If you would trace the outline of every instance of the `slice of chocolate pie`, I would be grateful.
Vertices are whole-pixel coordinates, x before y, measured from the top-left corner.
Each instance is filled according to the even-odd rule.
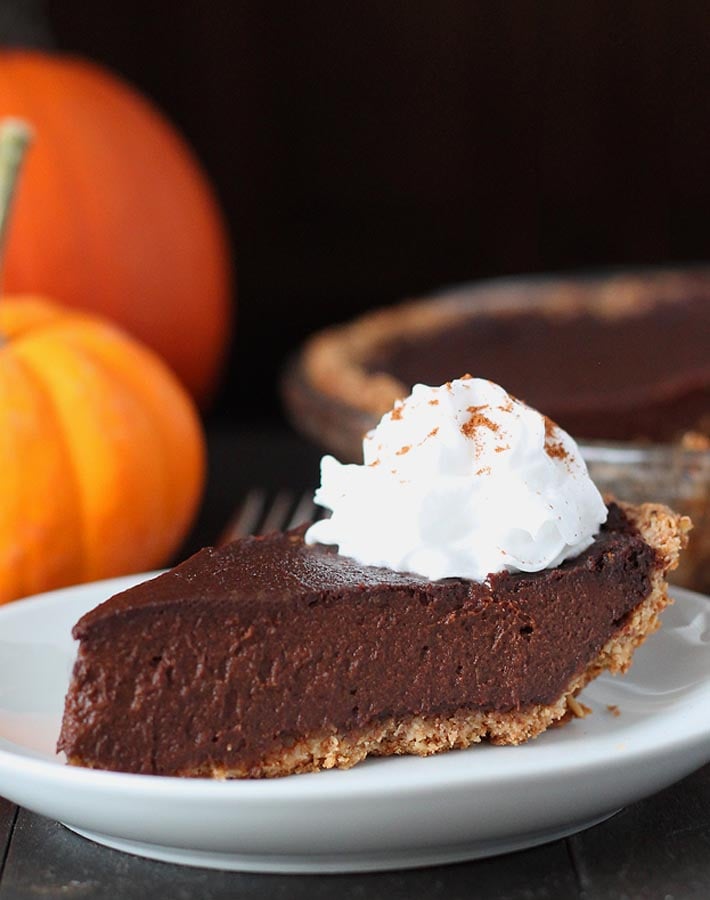
[[[410,399],[397,405],[365,442],[365,466],[344,466],[326,457],[317,499],[334,514],[309,529],[241,540],[219,549],[207,548],[171,571],[116,596],[84,616],[73,629],[80,646],[67,699],[59,747],[73,764],[128,772],[224,778],[273,776],[355,764],[367,755],[430,754],[486,740],[503,744],[519,744],[581,708],[575,697],[601,671],[623,672],[636,648],[659,624],[658,614],[668,602],[665,574],[676,565],[690,522],[658,504],[604,506],[569,435],[492,383],[467,377],[439,388],[415,387]]]
[[[116,596],[83,617],[73,631],[81,644],[68,696],[59,746],[72,764],[126,772],[223,778],[273,776],[355,764],[367,755],[424,754],[465,747],[486,737],[496,743],[517,745],[579,708],[574,696],[601,671],[622,672],[629,666],[634,648],[659,626],[658,613],[668,603],[664,575],[676,564],[686,525],[666,508],[650,505],[633,508],[612,505],[607,523],[588,551],[556,568],[535,573],[498,573],[485,584],[455,578],[432,582],[423,577],[359,564],[320,545],[305,545],[302,531],[246,539],[219,549],[204,549],[174,570]]]

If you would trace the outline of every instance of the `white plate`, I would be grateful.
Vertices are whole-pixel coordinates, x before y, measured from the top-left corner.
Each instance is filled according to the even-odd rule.
[[[75,649],[69,629],[81,614],[111,594],[147,576],[135,576],[55,592],[0,608],[0,793],[23,806],[59,821],[95,841],[140,855],[180,863],[246,871],[297,872],[340,872],[398,868],[464,860],[520,849],[570,834],[681,778],[710,760],[710,599],[676,588],[677,603],[666,611],[664,627],[638,651],[631,671],[623,678],[601,677],[582,696],[594,714],[549,732],[521,747],[480,746],[424,759],[412,757],[369,760],[352,769],[268,780],[220,782],[100,772],[67,767],[53,752]],[[616,705],[621,715],[613,716],[607,705]]]

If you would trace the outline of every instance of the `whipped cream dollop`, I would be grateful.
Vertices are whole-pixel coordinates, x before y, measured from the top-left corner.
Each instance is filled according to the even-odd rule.
[[[608,512],[573,439],[553,422],[488,380],[466,376],[437,388],[416,384],[410,396],[396,405],[363,440],[364,465],[343,465],[330,455],[321,461],[321,484],[314,501],[332,512],[332,516],[312,524],[305,535],[308,543],[338,544],[339,553],[366,564],[419,574],[433,580],[456,576],[484,582],[488,575],[506,570],[532,572],[555,566],[589,547]]]

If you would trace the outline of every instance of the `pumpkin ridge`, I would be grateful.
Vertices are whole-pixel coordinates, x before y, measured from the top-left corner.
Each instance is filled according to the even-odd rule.
[[[86,551],[83,580],[92,580],[134,570],[147,558],[153,522],[149,511],[156,501],[148,476],[149,463],[143,448],[138,446],[141,435],[130,416],[138,416],[135,397],[126,398],[125,393],[95,361],[50,334],[45,333],[26,340],[16,350],[45,378],[66,434],[73,467],[79,483]]]
[[[164,546],[174,547],[186,530],[195,515],[204,485],[206,462],[206,449],[197,410],[181,388],[163,360],[147,348],[127,338],[121,330],[112,326],[97,327],[90,321],[75,323],[67,334],[68,340],[85,343],[85,351],[95,355],[148,407],[156,443],[160,447],[161,464],[159,468],[163,499],[161,532]],[[162,550],[156,556],[150,567],[165,564],[167,552]],[[145,378],[147,368],[152,376]],[[179,446],[179,452],[172,451]]]
[[[73,580],[82,566],[84,556],[79,499],[79,488],[70,465],[69,449],[64,439],[64,429],[42,380],[10,346],[10,352],[3,355],[0,365],[0,394],[3,398],[2,409],[13,409],[13,402],[7,395],[8,377],[14,381],[13,395],[15,412],[13,426],[2,428],[5,454],[11,441],[19,457],[14,462],[4,457],[4,501],[2,516],[7,517],[8,493],[14,480],[18,504],[15,521],[10,524],[12,534],[0,537],[0,546],[6,548],[14,542],[16,558],[14,566],[8,566],[5,558],[0,565],[0,602],[62,586]],[[8,571],[15,577],[14,588],[7,583]],[[19,418],[26,420],[24,427],[20,425]]]
[[[184,509],[185,503],[175,485],[171,484],[169,473],[172,457],[170,450],[171,443],[164,433],[163,420],[172,413],[170,409],[162,409],[150,403],[143,417],[143,424],[152,435],[153,441],[159,448],[159,463],[151,467],[150,490],[155,496],[154,513],[156,518],[149,531],[158,536],[157,545],[150,554],[144,544],[148,560],[145,564],[150,568],[165,564],[167,553],[164,547],[172,546],[184,531],[194,512],[194,508]],[[151,391],[152,379],[144,379],[146,362],[142,360],[140,373],[131,372],[129,366],[120,363],[120,355],[134,353],[135,346],[117,329],[98,325],[90,320],[65,327],[58,323],[55,329],[57,336],[91,360],[96,366],[108,370],[111,375],[136,402],[138,408],[144,407]]]

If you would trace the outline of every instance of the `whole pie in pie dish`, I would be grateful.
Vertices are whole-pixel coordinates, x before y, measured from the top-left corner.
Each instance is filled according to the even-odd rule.
[[[502,385],[534,407],[542,410],[578,439],[667,442],[688,431],[710,434],[710,268],[698,266],[684,269],[652,269],[598,276],[532,276],[481,282],[380,309],[344,324],[325,329],[310,338],[284,377],[283,392],[294,426],[343,459],[357,461],[362,437],[413,383],[441,384],[455,372],[475,371]]]

